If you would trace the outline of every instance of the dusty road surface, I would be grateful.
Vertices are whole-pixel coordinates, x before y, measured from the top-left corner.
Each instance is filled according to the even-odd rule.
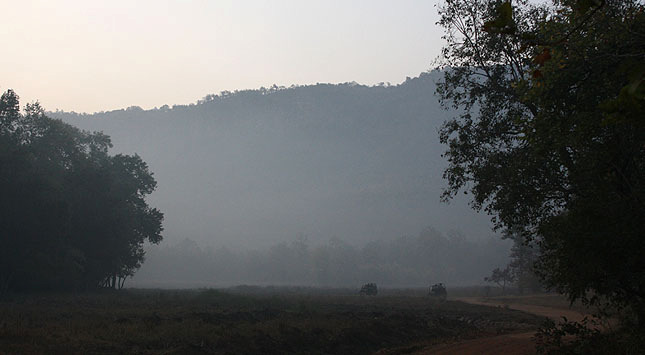
[[[526,298],[520,296],[515,298],[499,299],[483,299],[479,297],[468,297],[456,298],[455,300],[467,303],[481,305],[496,307],[507,307],[511,309],[517,310],[553,319],[558,322],[562,317],[566,317],[569,321],[580,321],[584,318],[585,314],[575,310],[567,308],[563,305],[553,306],[538,305],[527,303]],[[543,296],[547,298],[552,296]]]
[[[420,350],[415,354],[514,354],[523,355],[536,353],[534,341],[533,340],[534,332],[520,332],[522,333],[507,334],[461,341],[453,343],[437,345]],[[550,318],[556,321],[560,320],[564,315],[568,320],[579,321],[583,319],[584,314],[574,310],[565,308],[561,306],[537,305],[527,303],[526,299],[519,297],[517,299],[509,298],[501,300],[492,299],[488,300],[474,297],[457,298],[456,300],[463,302],[494,307],[505,307]]]

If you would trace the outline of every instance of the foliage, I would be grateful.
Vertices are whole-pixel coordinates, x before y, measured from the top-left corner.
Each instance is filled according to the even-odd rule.
[[[542,291],[543,287],[537,274],[536,265],[538,257],[538,247],[533,244],[523,240],[521,236],[513,235],[506,237],[513,239],[514,244],[511,249],[511,260],[508,266],[509,266],[512,272],[513,280],[520,293],[527,291],[534,293]]]
[[[552,354],[594,354],[619,353],[618,349],[609,347],[603,343],[597,320],[593,319],[585,318],[580,322],[573,322],[563,317],[562,321],[557,324],[552,319],[547,319],[535,335],[536,345],[536,349],[539,353]]]
[[[449,186],[443,197],[447,199],[462,190],[473,193],[473,206],[491,213],[497,227],[515,230],[527,241],[540,247],[537,269],[546,285],[566,293],[570,298],[595,303],[604,298],[614,306],[626,307],[639,316],[641,325],[645,320],[645,260],[641,257],[645,249],[645,133],[643,84],[643,54],[645,50],[645,12],[642,3],[635,1],[556,1],[550,6],[519,1],[513,3],[511,17],[504,2],[480,0],[449,0],[440,12],[448,43],[443,52],[445,75],[437,90],[444,105],[460,109],[460,115],[445,123],[440,133],[441,141],[449,146],[446,155],[450,165],[444,174]]]
[[[483,279],[487,282],[491,282],[495,283],[502,288],[502,292],[505,292],[506,285],[512,283],[515,279],[514,275],[509,265],[507,267],[503,269],[495,268],[492,272],[491,276],[486,277]]]
[[[504,270],[496,269],[490,277],[486,277],[484,281],[495,282],[501,287],[499,282],[505,279],[504,282],[512,283],[518,290],[521,294],[527,291],[534,293],[542,291],[543,287],[536,269],[536,263],[538,259],[538,247],[533,240],[525,240],[521,233],[518,233],[512,229],[507,229],[504,234],[503,239],[508,239],[513,241],[510,254],[511,260]],[[504,284],[503,289],[506,289]]]
[[[162,213],[146,204],[145,197],[153,191],[156,184],[145,163],[137,156],[109,156],[107,152],[111,145],[110,138],[100,133],[91,134],[45,116],[39,104],[27,104],[24,113],[20,113],[18,96],[11,89],[0,97],[0,214],[0,290],[71,289],[95,287],[102,283],[117,287],[117,277],[122,281],[140,267],[144,254],[142,247],[145,240],[157,244],[161,239]]]

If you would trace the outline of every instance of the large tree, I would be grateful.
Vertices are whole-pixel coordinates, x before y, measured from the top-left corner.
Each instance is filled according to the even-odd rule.
[[[109,156],[110,138],[102,134],[83,132],[58,120],[47,118],[39,104],[26,105],[24,113],[20,111],[18,96],[10,89],[0,99],[0,210],[0,290],[67,289],[89,288],[103,286],[117,287],[140,266],[144,256],[142,246],[145,241],[156,243],[161,241],[163,213],[147,205],[145,197],[154,190],[156,183],[144,162],[137,156]]]
[[[449,166],[444,174],[449,184],[443,198],[449,198],[460,191],[472,193],[474,207],[490,212],[497,227],[521,233],[526,242],[539,246],[538,271],[546,285],[568,294],[571,298],[596,303],[601,299],[630,310],[642,325],[645,320],[645,189],[645,11],[642,3],[630,0],[612,1],[597,0],[555,1],[551,4],[533,4],[526,1],[448,0],[440,10],[440,23],[446,31],[441,67],[446,71],[437,91],[444,105],[457,109],[457,116],[446,122],[440,132],[441,141],[448,145],[447,156]]]

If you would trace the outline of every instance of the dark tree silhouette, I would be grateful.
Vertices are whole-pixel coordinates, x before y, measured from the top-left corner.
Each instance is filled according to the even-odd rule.
[[[491,282],[496,284],[500,287],[502,287],[502,293],[505,293],[506,286],[514,281],[515,279],[511,268],[507,266],[505,269],[495,268],[490,276],[483,278],[487,282]]]
[[[446,155],[450,164],[444,175],[450,185],[444,197],[448,198],[463,190],[472,193],[474,206],[492,213],[497,227],[518,230],[524,239],[539,246],[538,271],[547,286],[566,293],[570,298],[598,304],[605,300],[615,307],[623,307],[635,315],[640,328],[645,327],[645,237],[645,84],[643,55],[645,48],[645,7],[639,1],[554,1],[551,6],[524,1],[510,2],[479,0],[450,0],[442,7],[440,24],[445,28],[448,44],[443,51],[445,74],[437,89],[443,104],[461,109],[461,113],[444,125],[441,131],[441,141],[449,146]]]
[[[154,190],[156,183],[146,165],[138,156],[109,156],[110,138],[102,134],[83,132],[58,120],[47,118],[39,104],[27,105],[23,114],[19,108],[19,97],[10,89],[0,99],[0,216],[0,290],[70,289],[91,288],[101,286],[122,287],[125,277],[130,276],[140,266],[144,256],[142,246],[145,241],[158,243],[161,239],[163,213],[147,205],[144,197]]]

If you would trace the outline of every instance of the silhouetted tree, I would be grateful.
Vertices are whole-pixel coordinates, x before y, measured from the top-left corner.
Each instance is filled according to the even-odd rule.
[[[532,243],[527,242],[522,236],[517,234],[507,233],[505,237],[513,240],[513,244],[510,255],[511,260],[508,266],[511,270],[515,284],[521,294],[526,290],[534,293],[541,291],[543,287],[537,274],[536,265],[538,258],[538,251],[537,246]]]
[[[522,237],[539,245],[538,271],[546,285],[566,293],[571,299],[597,303],[602,299],[615,306],[632,310],[641,325],[645,323],[645,243],[645,120],[645,68],[643,60],[645,24],[645,7],[640,1],[554,1],[551,6],[525,1],[450,0],[442,7],[440,24],[445,28],[448,44],[443,51],[445,75],[437,90],[444,104],[462,110],[442,127],[441,139],[448,147],[449,168],[444,172],[449,184],[446,199],[465,188],[472,194],[475,207],[484,209],[493,215],[498,228],[521,228]]]
[[[145,197],[155,189],[155,182],[145,163],[137,156],[109,156],[107,152],[111,145],[109,137],[99,133],[89,134],[57,120],[47,118],[39,104],[29,104],[20,113],[18,96],[10,89],[0,99],[0,216],[0,290],[65,289],[106,285],[117,288],[122,286],[124,278],[131,275],[141,264],[144,254],[142,247],[145,240],[157,244],[161,239],[162,213],[146,204]]]
[[[508,265],[505,269],[495,268],[492,272],[491,276],[486,277],[483,279],[487,282],[491,282],[496,284],[502,288],[502,292],[505,293],[505,289],[508,284],[512,283],[515,279],[511,269]]]

